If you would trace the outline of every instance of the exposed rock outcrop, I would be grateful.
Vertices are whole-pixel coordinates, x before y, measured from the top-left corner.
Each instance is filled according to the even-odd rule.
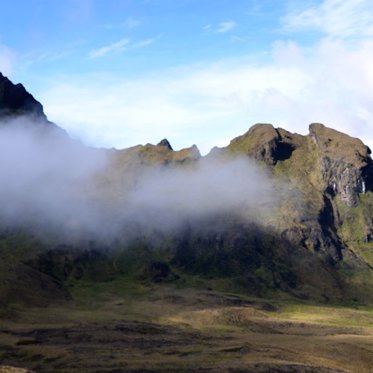
[[[294,134],[280,128],[275,128],[270,124],[257,124],[250,128],[248,132],[243,135],[232,140],[227,149],[234,153],[245,153],[256,160],[263,162],[270,166],[274,166],[279,162],[289,159],[297,148],[302,147],[312,151],[306,140],[311,139],[315,146],[317,164],[313,165],[315,170],[319,168],[325,191],[333,196],[339,195],[342,201],[349,207],[356,206],[360,194],[372,189],[373,181],[373,165],[370,149],[359,140],[325,126],[319,123],[314,123],[310,125],[308,136]]]
[[[169,150],[173,150],[172,146],[171,145],[167,139],[164,139],[160,141],[157,145],[158,146],[163,146],[169,149]]]
[[[43,106],[28,92],[26,90],[22,84],[18,84],[14,85],[8,78],[4,76],[0,73],[0,117],[10,117],[26,115],[30,116],[36,119],[43,120],[47,120],[47,119],[43,111]]]
[[[245,149],[248,155],[258,161],[262,161],[269,165],[274,166],[278,161],[282,161],[290,158],[292,153],[297,146],[296,135],[282,129],[275,129],[272,124],[257,124],[250,128],[248,132],[243,135],[232,140],[228,148],[234,151],[239,151]]]
[[[350,207],[357,205],[359,194],[365,193],[371,186],[371,181],[373,177],[373,168],[370,149],[362,143],[362,141],[332,129],[328,128],[323,125],[318,123],[310,124],[310,136],[316,145],[321,169],[322,177],[326,184],[327,191],[332,195],[339,195],[342,201]]]
[[[284,204],[284,216],[279,229],[285,237],[295,245],[299,247],[303,246],[324,256],[326,260],[336,263],[347,257],[360,264],[365,260],[357,257],[350,249],[351,243],[344,242],[346,237],[351,237],[350,233],[345,237],[341,237],[340,232],[342,228],[346,229],[353,223],[347,208],[358,208],[361,196],[372,190],[373,168],[370,149],[359,140],[318,123],[310,124],[309,135],[305,136],[294,134],[280,128],[276,129],[270,124],[258,124],[250,128],[248,132],[232,141],[225,151],[231,154],[246,154],[258,161],[266,164],[273,173],[286,178],[299,190],[304,203],[302,207],[296,207],[299,213],[294,213],[293,202],[287,199]],[[362,232],[362,240],[369,241],[372,223],[369,219],[370,214],[363,203],[361,210],[362,215],[359,219]]]

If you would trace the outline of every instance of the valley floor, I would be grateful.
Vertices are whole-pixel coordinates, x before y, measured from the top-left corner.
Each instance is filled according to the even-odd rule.
[[[18,372],[4,367],[9,366],[29,369],[35,372],[93,372],[97,373],[144,372],[289,372],[311,373],[354,372],[358,373],[373,372],[373,308],[363,307],[354,308],[299,304],[284,300],[268,301],[206,290],[181,289],[165,286],[153,286],[133,289],[122,294],[92,296],[91,290],[81,288],[74,290],[81,300],[74,304],[37,309],[24,310],[16,306],[3,313],[0,323],[0,372]]]

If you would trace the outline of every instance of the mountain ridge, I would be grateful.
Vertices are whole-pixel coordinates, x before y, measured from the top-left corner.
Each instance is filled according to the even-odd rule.
[[[0,72],[0,117],[7,117],[27,115],[43,121],[47,119],[45,113],[44,115],[43,107],[25,88],[21,83],[14,84]]]
[[[69,299],[68,283],[85,279],[99,282],[121,276],[131,276],[138,281],[185,283],[190,276],[198,277],[211,287],[224,282],[224,288],[263,295],[269,292],[284,292],[296,297],[332,301],[370,300],[369,287],[373,280],[373,167],[370,149],[359,140],[318,123],[310,124],[309,135],[301,135],[267,124],[255,124],[244,134],[232,140],[227,147],[214,149],[203,158],[196,146],[175,151],[165,138],[158,145],[146,144],[120,150],[99,150],[108,155],[108,165],[98,174],[99,194],[94,194],[92,198],[109,198],[112,206],[119,206],[127,189],[136,187],[149,170],[159,169],[163,178],[165,170],[193,170],[204,162],[218,160],[214,167],[219,167],[238,158],[252,161],[274,181],[286,186],[287,195],[274,188],[270,193],[278,194],[279,205],[260,222],[242,220],[237,211],[218,213],[213,216],[187,218],[182,228],[176,231],[165,231],[135,226],[134,222],[122,228],[114,239],[108,243],[102,243],[88,235],[72,243],[47,236],[43,239],[35,238],[32,231],[21,239],[19,246],[29,248],[20,253],[16,271],[10,273],[0,286],[7,302],[23,300],[18,297],[13,299],[9,290],[9,280],[21,288],[32,271],[35,280],[29,283],[37,294],[43,282],[50,283],[44,289],[43,301],[35,300],[38,304],[48,303],[48,297]],[[49,123],[40,104],[20,85],[15,86],[1,75],[0,83],[3,93],[0,97],[3,118],[31,116],[33,122]],[[0,247],[5,253],[15,249],[14,242],[21,236],[4,230]],[[151,173],[145,180],[149,182],[154,179]],[[144,213],[150,216],[152,212],[146,208]],[[69,227],[65,234],[74,234]],[[204,198],[215,193],[212,189]],[[3,268],[11,265],[4,261]],[[25,302],[34,302],[26,297]],[[161,177],[159,187],[163,188]]]

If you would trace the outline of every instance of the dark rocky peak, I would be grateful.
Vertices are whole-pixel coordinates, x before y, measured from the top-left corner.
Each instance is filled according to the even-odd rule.
[[[257,124],[252,127],[243,135],[232,140],[228,147],[232,152],[243,151],[250,156],[259,161],[264,161],[267,165],[272,166],[276,165],[278,161],[283,161],[290,158],[299,141],[297,138],[301,135],[294,134],[279,128],[274,128],[272,124]]]
[[[169,151],[172,151],[172,159],[177,162],[192,161],[198,160],[201,156],[200,152],[197,146],[196,145],[192,145],[191,147],[182,149],[175,152],[167,139],[163,139],[162,141],[157,144],[157,147],[160,147]]]
[[[26,90],[22,84],[13,84],[8,78],[4,76],[0,73],[0,118],[27,115],[37,119],[47,120],[47,119],[43,111],[42,105],[28,92]]]
[[[342,200],[350,207],[356,205],[359,199],[359,194],[364,193],[368,190],[373,190],[373,167],[370,150],[362,141],[330,128],[326,127],[322,124],[318,123],[312,123],[309,128],[311,138],[316,145],[323,180],[326,182],[326,191],[332,195],[339,195]]]
[[[160,141],[157,145],[158,146],[162,146],[168,148],[169,150],[173,150],[172,146],[171,145],[167,139],[164,139]]]

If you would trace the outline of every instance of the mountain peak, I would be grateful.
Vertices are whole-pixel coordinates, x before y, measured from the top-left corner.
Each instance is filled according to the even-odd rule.
[[[297,145],[298,142],[297,137],[301,136],[279,128],[275,128],[272,124],[266,124],[258,123],[253,126],[243,135],[232,140],[228,147],[231,152],[245,152],[250,156],[259,161],[262,161],[269,165],[273,166],[279,161],[285,160],[290,157],[292,152]]]
[[[359,138],[355,138],[331,128],[329,128],[320,123],[312,123],[309,127],[309,132],[310,136],[319,149],[321,151],[326,154],[343,159],[350,163],[355,164],[359,163],[360,166],[362,162],[365,163],[367,158],[370,158],[371,150]]]
[[[27,115],[34,117],[38,119],[47,120],[47,119],[43,111],[43,107],[25,88],[22,84],[14,84],[6,77],[0,72],[0,117],[10,117],[23,115]]]
[[[358,205],[358,195],[372,189],[373,175],[373,163],[371,157],[371,150],[360,139],[352,137],[348,135],[318,123],[314,123],[309,126],[310,136],[316,146],[322,176],[327,186],[327,190],[332,194],[338,194],[345,203],[350,207]]]
[[[167,139],[166,138],[162,140],[156,145],[158,146],[162,146],[168,148],[169,150],[173,150],[172,146],[171,145]]]

